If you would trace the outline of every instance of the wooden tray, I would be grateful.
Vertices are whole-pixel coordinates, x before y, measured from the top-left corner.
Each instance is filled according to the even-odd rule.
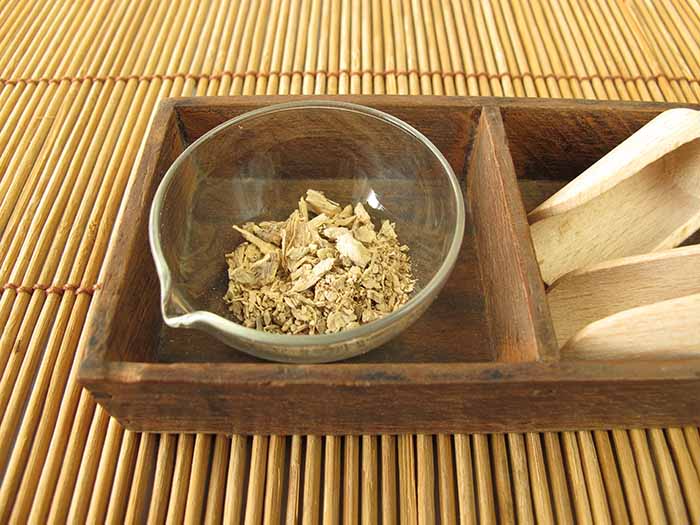
[[[700,424],[700,359],[658,359],[654,361],[560,361],[544,290],[532,246],[525,214],[669,105],[471,98],[363,96],[342,98],[389,112],[418,128],[443,152],[464,184],[468,210],[466,231],[460,260],[447,286],[429,311],[397,340],[356,359],[328,365],[292,365],[263,362],[233,350],[202,333],[164,327],[159,310],[159,286],[148,245],[147,219],[153,194],[168,166],[187,145],[218,124],[246,111],[296,97],[185,98],[164,101],[154,118],[138,171],[133,178],[93,304],[80,351],[85,352],[78,377],[97,400],[128,429],[144,431],[200,431],[250,433],[335,433],[513,431],[663,425]]]

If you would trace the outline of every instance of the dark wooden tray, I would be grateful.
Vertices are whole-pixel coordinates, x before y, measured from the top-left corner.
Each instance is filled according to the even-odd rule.
[[[160,315],[158,282],[148,246],[147,221],[152,196],[169,165],[187,145],[218,124],[249,110],[295,97],[186,98],[163,101],[153,121],[139,169],[132,180],[101,279],[102,289],[95,295],[81,349],[84,354],[78,377],[98,401],[129,430],[276,433],[448,432],[596,428],[618,426],[700,424],[700,359],[639,361],[560,361],[542,283],[533,250],[525,214],[669,105],[473,98],[363,96],[344,99],[384,110],[412,124],[436,143],[463,181],[468,209],[466,230],[460,261],[445,289],[423,317],[395,341],[356,359],[328,365],[293,365],[264,362],[230,349],[201,332],[165,328]]]

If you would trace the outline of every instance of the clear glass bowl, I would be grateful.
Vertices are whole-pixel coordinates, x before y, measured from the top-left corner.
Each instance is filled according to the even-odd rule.
[[[358,105],[332,101],[304,101],[270,106],[241,115],[211,130],[187,148],[171,166],[161,182],[152,204],[149,227],[150,243],[160,281],[162,315],[168,326],[201,329],[232,347],[264,359],[296,363],[329,362],[359,355],[388,341],[416,320],[430,305],[446,281],[456,261],[463,237],[465,217],[462,190],[448,162],[428,139],[408,124],[386,113]],[[235,322],[222,298],[228,286],[227,267],[224,256],[243,240],[231,226],[249,221],[284,220],[309,188],[322,191],[330,198],[343,204],[363,202],[376,224],[385,217],[396,223],[399,240],[409,246],[417,286],[410,300],[398,310],[378,320],[340,333],[315,335],[278,335],[247,328]]]

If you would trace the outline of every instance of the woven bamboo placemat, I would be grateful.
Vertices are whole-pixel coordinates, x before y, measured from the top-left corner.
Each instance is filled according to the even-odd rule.
[[[122,430],[75,382],[77,344],[99,275],[108,241],[154,105],[162,97],[183,95],[358,93],[535,96],[698,102],[700,98],[700,4],[695,0],[549,0],[364,0],[88,1],[2,0],[0,4],[0,365],[0,522],[105,522],[262,522],[365,522],[500,522],[700,523],[700,435],[697,428],[487,435],[320,437],[245,437],[138,434]]]

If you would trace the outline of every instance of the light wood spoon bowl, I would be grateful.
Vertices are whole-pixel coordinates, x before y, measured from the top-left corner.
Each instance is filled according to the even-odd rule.
[[[669,249],[679,245],[700,227],[700,112],[681,108],[667,110],[652,120],[529,214],[532,238],[544,281],[549,284],[570,271],[612,259]]]

